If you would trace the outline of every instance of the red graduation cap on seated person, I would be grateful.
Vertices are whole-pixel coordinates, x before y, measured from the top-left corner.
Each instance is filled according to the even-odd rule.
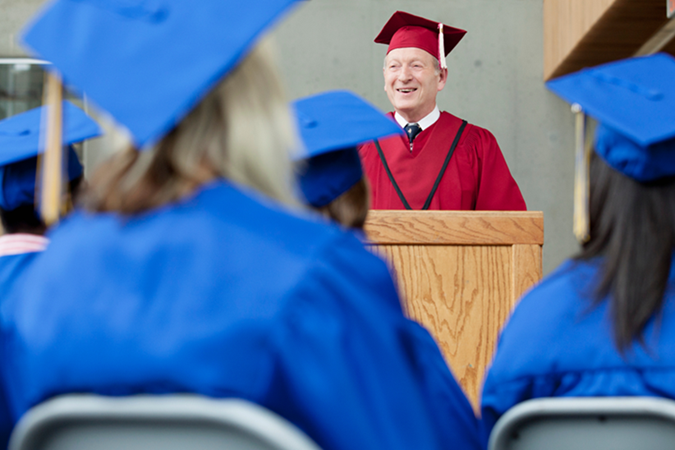
[[[401,11],[397,11],[392,16],[375,39],[375,43],[389,44],[388,53],[394,49],[412,47],[422,49],[438,59],[441,68],[446,68],[445,58],[466,34],[465,30],[452,27]],[[439,38],[442,33],[443,39]]]

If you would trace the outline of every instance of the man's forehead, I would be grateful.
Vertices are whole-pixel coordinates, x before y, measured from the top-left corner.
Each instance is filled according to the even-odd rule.
[[[421,60],[432,64],[435,57],[426,51],[415,47],[403,47],[392,50],[386,55],[385,60],[388,61],[395,60],[402,61]]]

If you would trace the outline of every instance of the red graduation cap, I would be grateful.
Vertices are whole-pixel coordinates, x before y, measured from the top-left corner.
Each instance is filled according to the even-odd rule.
[[[387,53],[398,48],[414,47],[426,51],[438,59],[441,68],[446,68],[445,56],[453,49],[466,34],[465,30],[452,27],[401,11],[397,11],[392,16],[375,39],[375,43],[389,44]]]

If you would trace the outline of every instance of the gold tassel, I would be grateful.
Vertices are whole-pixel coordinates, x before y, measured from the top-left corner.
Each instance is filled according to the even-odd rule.
[[[439,58],[440,68],[443,69],[447,69],[447,64],[445,56],[444,41],[443,23],[439,23],[438,25],[439,33],[439,45],[438,43],[439,51]]]
[[[37,183],[41,187],[40,197],[40,214],[46,225],[50,226],[59,220],[63,187],[63,151],[62,138],[63,128],[62,105],[63,91],[60,77],[54,73],[47,73],[45,84],[45,99],[46,113],[42,119],[42,130],[45,130],[43,143],[45,149],[41,165],[41,173],[37,175],[41,177],[41,183]]]
[[[590,147],[586,141],[586,117],[580,105],[574,104],[571,111],[576,115],[575,119],[576,137],[575,168],[574,197],[574,219],[573,228],[574,234],[578,242],[582,245],[587,242],[590,238],[589,201],[589,179]]]

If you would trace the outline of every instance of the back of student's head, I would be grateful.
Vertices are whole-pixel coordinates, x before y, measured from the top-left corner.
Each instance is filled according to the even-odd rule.
[[[370,205],[370,190],[367,178],[363,177],[344,193],[328,204],[314,209],[324,216],[348,228],[363,229]]]
[[[5,209],[0,206],[0,217],[4,231],[11,234],[16,233],[44,234],[47,228],[44,222],[40,217],[34,202],[25,202],[12,209]],[[76,200],[81,186],[84,179],[81,174],[68,183],[67,188],[67,196],[66,209],[69,209]]]
[[[48,109],[44,107],[38,107],[9,117],[0,121],[0,213],[5,231],[12,233],[24,233],[43,234],[46,227],[36,212],[38,208],[36,201],[41,195],[39,179],[43,176],[40,159],[43,148],[43,130],[42,125]],[[61,193],[65,194],[62,212],[67,212],[73,204],[73,199],[82,181],[84,170],[74,146],[83,141],[100,136],[102,131],[96,122],[81,109],[69,101],[63,101],[61,106],[63,153],[64,158],[62,176],[66,185]]]
[[[643,328],[661,309],[669,275],[675,242],[675,177],[663,178],[649,182],[639,182],[611,168],[601,157],[593,153],[590,165],[590,239],[584,246],[577,258],[588,260],[599,256],[603,257],[602,277],[596,282],[595,300],[600,301],[609,294],[611,300],[611,312],[613,320],[615,341],[620,350],[625,350],[634,339],[641,341]]]
[[[358,148],[363,143],[383,137],[403,133],[400,127],[383,113],[363,99],[350,91],[338,90],[320,93],[296,100],[293,104],[293,108],[304,147],[296,167],[299,185],[303,198],[306,204],[323,215],[347,227],[362,229],[370,206],[370,186],[364,174]]]
[[[137,213],[173,202],[188,194],[200,185],[215,177],[222,177],[256,190],[272,198],[290,204],[295,203],[292,186],[289,152],[295,145],[296,138],[282,86],[273,58],[271,43],[265,39],[226,77],[171,131],[152,148],[140,152],[131,148],[116,155],[98,169],[84,198],[84,206],[95,211],[117,211],[130,214]]]
[[[46,228],[43,222],[36,213],[34,205],[22,205],[8,212],[0,207],[0,217],[2,222],[2,226],[5,232],[10,234],[17,233],[43,234]]]
[[[41,175],[38,156],[30,156],[16,161],[0,165],[0,216],[4,230],[8,233],[19,233],[44,234],[47,228],[38,211],[38,205],[35,200],[39,198],[38,179]],[[73,147],[69,144],[64,151],[67,155],[67,168],[63,173],[66,183],[63,194],[64,203],[63,204],[62,213],[70,212],[83,182],[83,168]],[[37,137],[35,137],[35,147],[28,152],[35,155],[37,151]],[[86,118],[87,124],[91,124],[98,133],[98,128],[91,119]]]
[[[624,353],[634,340],[644,344],[642,333],[649,321],[660,312],[668,281],[675,242],[675,103],[672,80],[675,75],[675,59],[665,53],[616,61],[549,81],[547,87],[572,104],[572,110],[576,113],[577,141],[574,232],[583,247],[578,259],[595,260],[599,268],[593,296],[596,304],[607,300],[612,319],[615,344]],[[586,114],[598,122],[594,130],[589,168],[588,144],[584,150],[587,128]]]

